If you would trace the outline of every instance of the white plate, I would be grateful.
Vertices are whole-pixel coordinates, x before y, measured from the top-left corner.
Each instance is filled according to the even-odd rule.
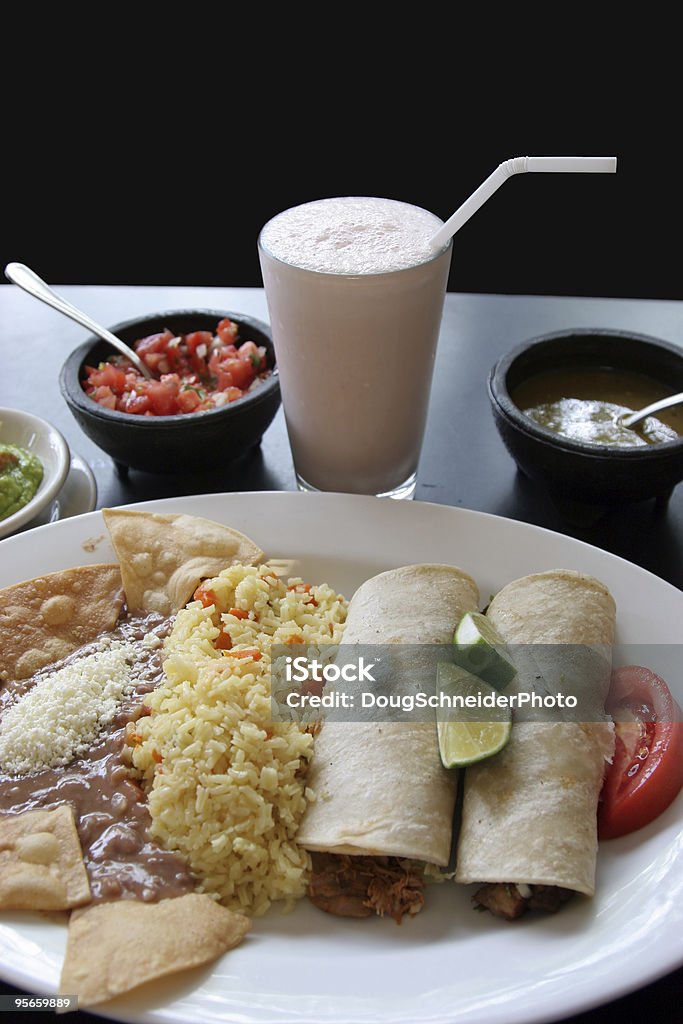
[[[511,925],[470,909],[470,889],[448,884],[430,892],[428,905],[420,915],[399,927],[389,920],[343,921],[323,914],[303,901],[292,915],[271,914],[256,921],[244,944],[215,963],[109,1003],[100,1013],[122,1021],[212,1024],[220,1020],[264,1024],[389,1024],[475,1024],[517,1024],[555,1020],[618,997],[683,964],[683,794],[656,822],[635,834],[601,846],[595,899],[576,898],[551,918],[528,918]],[[299,557],[301,574],[311,581],[326,581],[349,596],[361,581],[380,570],[411,562],[442,561],[459,565],[478,580],[483,602],[510,579],[535,571],[563,567],[595,574],[609,586],[617,602],[620,644],[648,644],[657,670],[671,673],[683,619],[683,593],[637,566],[569,538],[518,522],[449,507],[342,495],[258,493],[187,497],[136,505],[159,511],[185,511],[227,523],[252,536],[272,556]],[[113,553],[99,512],[43,527],[4,541],[0,549],[0,586],[60,568],[112,559]],[[67,934],[63,925],[34,916],[4,913],[0,918],[0,971],[7,981],[36,994],[56,991]]]

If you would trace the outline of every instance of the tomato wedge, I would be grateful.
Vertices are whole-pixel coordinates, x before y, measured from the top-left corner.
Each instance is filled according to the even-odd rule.
[[[615,722],[615,755],[604,782],[598,813],[598,834],[600,839],[612,839],[640,829],[658,817],[673,801],[683,786],[683,715],[664,680],[646,667],[631,665],[618,668],[613,672],[607,707]]]

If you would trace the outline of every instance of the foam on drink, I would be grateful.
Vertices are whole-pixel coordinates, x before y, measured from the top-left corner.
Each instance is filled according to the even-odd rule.
[[[341,197],[314,201],[285,211],[266,224],[261,236],[261,246],[278,259],[300,268],[323,273],[344,274],[372,274],[392,272],[408,268],[432,259],[435,254],[430,245],[431,238],[442,222],[429,211],[394,200],[370,197]]]

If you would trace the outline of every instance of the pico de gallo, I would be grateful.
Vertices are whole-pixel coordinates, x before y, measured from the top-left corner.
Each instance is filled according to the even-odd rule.
[[[267,366],[266,349],[249,340],[240,343],[237,324],[227,318],[218,321],[215,331],[201,330],[175,336],[169,329],[138,339],[132,346],[152,373],[155,379],[146,379],[124,355],[115,355],[96,367],[85,366],[86,376],[82,383],[86,394],[103,407],[121,412],[147,416],[167,416],[197,412],[220,407],[242,397],[269,377],[272,372]]]

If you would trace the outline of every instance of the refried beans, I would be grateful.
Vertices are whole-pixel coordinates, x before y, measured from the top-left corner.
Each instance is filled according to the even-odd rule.
[[[67,802],[73,806],[84,859],[94,902],[129,898],[152,902],[194,891],[195,879],[184,861],[174,853],[162,849],[147,836],[150,820],[145,793],[135,780],[130,768],[125,745],[126,726],[148,713],[143,700],[162,680],[162,641],[170,631],[172,620],[157,614],[143,616],[124,616],[115,630],[105,635],[109,639],[135,645],[134,691],[123,699],[114,717],[103,729],[90,749],[63,767],[49,768],[22,775],[10,775],[0,770],[0,815],[16,814],[39,808],[48,809]],[[97,650],[99,639],[28,680],[7,683],[0,691],[0,724],[3,713],[50,671],[57,670]],[[143,641],[150,633],[159,639],[158,646]]]

